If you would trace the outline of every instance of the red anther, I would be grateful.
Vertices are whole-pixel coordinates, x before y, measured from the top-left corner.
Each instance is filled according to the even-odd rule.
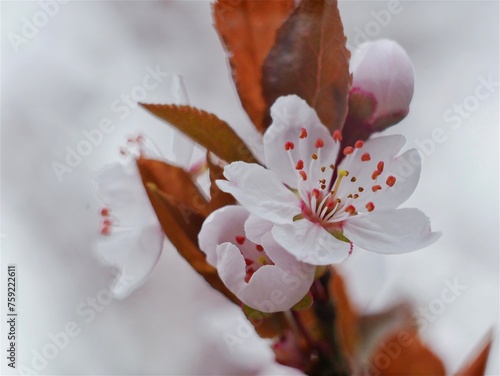
[[[263,246],[261,245],[256,245],[256,249],[260,252],[263,252],[264,250]]]
[[[103,221],[103,225],[107,226],[111,226],[112,225],[112,221],[108,218],[105,218]]]
[[[308,133],[307,135],[307,130],[305,128],[301,128],[301,132],[299,136],[299,138],[303,139],[307,137]]]
[[[375,192],[382,189],[383,188],[379,185],[375,185],[373,186],[372,187],[372,191]]]
[[[245,279],[246,280],[244,281],[248,283],[252,276],[255,272],[256,271],[252,268],[249,268],[246,273]]]
[[[375,207],[373,203],[372,202],[368,202],[365,206],[368,212],[369,212],[373,211]]]
[[[109,216],[110,212],[109,214],[109,209],[107,208],[102,208],[100,212],[100,215],[105,217],[108,216]]]
[[[346,156],[352,154],[354,152],[354,148],[349,146],[344,148],[343,153]]]
[[[304,168],[304,164],[303,160],[298,160],[298,161],[295,167],[298,170],[302,170]]]
[[[355,148],[359,149],[363,147],[364,146],[364,142],[362,140],[358,140],[357,142],[356,140],[355,147]]]
[[[254,261],[250,259],[246,258],[244,259],[246,266],[248,266],[254,263]]]
[[[384,163],[383,161],[379,161],[377,165],[377,169],[381,174],[383,171],[384,167]]]
[[[315,147],[317,148],[321,148],[324,147],[324,142],[322,138],[318,138],[315,143]]]
[[[285,145],[285,150],[292,150],[294,149],[294,145],[293,143],[289,141],[290,142],[286,142]]]
[[[236,240],[238,244],[242,245],[245,242],[246,238],[245,236],[236,236]]]
[[[299,173],[304,181],[308,180],[307,179],[307,175],[306,172],[305,172],[302,170],[300,170]]]
[[[318,189],[314,188],[311,193],[313,197],[314,196],[317,200],[318,199],[320,195],[320,191]]]
[[[375,170],[372,174],[372,179],[375,180],[379,177],[377,176],[380,176],[381,172],[377,170]]]
[[[361,157],[361,161],[370,161],[371,159],[371,157],[369,153],[364,153]]]
[[[111,227],[107,225],[103,225],[100,232],[102,236],[103,235],[109,235],[111,231]]]
[[[342,135],[340,131],[339,130],[335,130],[333,134],[333,138],[334,140],[339,142],[342,141]]]
[[[395,177],[391,175],[391,176],[388,177],[386,181],[386,184],[390,187],[394,186],[394,185],[396,181],[396,177]]]
[[[352,205],[350,205],[346,207],[345,212],[350,213],[348,214],[353,215],[356,211],[355,207]]]

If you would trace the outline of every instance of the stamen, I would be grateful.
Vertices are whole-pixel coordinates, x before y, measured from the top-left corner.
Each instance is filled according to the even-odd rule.
[[[260,263],[264,265],[268,264],[266,257],[267,256],[261,255],[263,256],[259,256],[257,260]]]
[[[238,244],[242,245],[245,242],[246,238],[245,236],[236,236],[236,238],[235,238]]]
[[[256,245],[256,249],[260,252],[263,252],[264,250],[263,246],[261,245]]]
[[[306,138],[308,134],[307,135],[307,130],[305,128],[301,128],[301,132],[299,136],[300,139],[302,139]]]
[[[340,131],[339,130],[335,130],[333,134],[333,139],[338,142],[342,141],[342,135]]]
[[[377,170],[375,170],[372,174],[372,180],[376,180],[378,177],[379,175],[380,177],[381,172]]]
[[[308,180],[307,179],[307,175],[305,171],[301,170],[300,169],[299,173],[304,181]]]
[[[379,161],[377,165],[377,169],[381,174],[383,171],[384,167],[384,163],[383,161]]]
[[[371,159],[371,157],[369,153],[364,153],[361,157],[361,161],[370,161]]]
[[[351,182],[356,182],[356,177],[352,177],[351,180]]]
[[[329,165],[330,169],[334,170],[335,169],[335,165],[331,164],[330,163],[330,167]]]
[[[293,143],[289,141],[290,142],[286,142],[285,145],[285,150],[292,150],[294,149],[294,145]]]
[[[112,221],[108,218],[105,218],[103,222],[103,225],[107,226],[111,226],[112,225]]]
[[[358,140],[357,142],[356,140],[355,147],[355,148],[359,149],[363,147],[364,146],[364,142],[362,140]]]
[[[394,186],[395,182],[396,182],[396,178],[392,175],[388,177],[386,181],[386,184],[390,187]]]
[[[372,191],[375,192],[382,189],[383,188],[379,185],[375,185],[373,186],[372,187]]]
[[[364,188],[362,187],[358,187],[358,190],[360,193],[364,191]]]
[[[315,143],[315,147],[319,149],[320,148],[324,147],[324,142],[322,138],[318,138]]]
[[[354,194],[353,197],[355,199],[359,198],[359,195],[358,194]]]
[[[342,180],[345,176],[348,176],[348,171],[344,170],[338,170],[337,178],[335,182],[335,186],[334,187],[331,194],[334,196],[335,196],[337,192],[339,187]]]
[[[110,215],[108,214],[110,213],[108,208],[102,208],[100,214],[100,215],[105,217]]]
[[[311,158],[314,160],[317,160],[318,158],[317,154],[312,154]]]
[[[321,172],[325,172],[326,168],[327,167],[323,166],[321,168]]]
[[[252,265],[254,262],[253,260],[246,258],[244,259],[246,266]]]
[[[298,160],[298,161],[295,167],[298,170],[302,170],[304,166],[304,164],[303,160]]]
[[[367,211],[369,212],[373,211],[375,207],[373,203],[372,202],[368,202],[365,207],[366,207]]]
[[[345,210],[345,212],[349,213],[350,215],[354,215],[356,212],[356,210],[354,206],[353,205],[349,205]]]
[[[343,154],[346,156],[352,154],[354,152],[354,148],[352,147],[345,147],[343,151]]]

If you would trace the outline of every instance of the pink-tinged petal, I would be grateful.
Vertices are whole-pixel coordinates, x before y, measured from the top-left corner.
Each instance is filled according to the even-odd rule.
[[[293,217],[301,212],[299,201],[296,197],[290,190],[286,188],[275,174],[259,165],[242,162],[234,162],[224,168],[224,175],[229,181],[220,180],[216,181],[220,189],[231,194],[246,208],[252,213],[266,220],[276,223],[292,223]]]
[[[436,241],[442,234],[438,232],[432,232],[429,219],[426,215],[417,209],[403,209],[391,210],[385,210],[375,211],[364,217],[351,219],[345,222],[343,227],[344,235],[356,245],[361,247],[369,251],[386,254],[394,254],[410,252],[426,247]]]
[[[352,90],[360,90],[372,94],[376,100],[376,107],[371,119],[373,123],[379,119],[396,114],[400,114],[404,117],[408,112],[414,89],[414,72],[412,63],[409,57],[402,47],[395,42],[390,40],[377,40],[362,44],[353,54],[350,64],[350,69],[353,74]]]
[[[245,233],[246,237],[251,241],[256,244],[262,244],[261,241],[262,236],[271,231],[273,226],[273,223],[262,219],[256,215],[250,214],[244,225]]]
[[[348,257],[350,250],[350,244],[346,242],[338,240],[321,226],[306,219],[302,219],[294,222],[292,224],[276,225],[273,228],[272,233],[277,242],[300,261],[314,265],[325,265],[339,263]]]
[[[331,176],[331,170],[321,171],[321,165],[326,167],[335,162],[338,153],[339,143],[334,141],[328,129],[322,124],[314,110],[302,99],[293,95],[278,98],[271,108],[271,115],[273,122],[264,135],[264,147],[266,166],[278,175],[283,182],[296,190],[298,181],[302,179],[296,167],[301,159],[304,163],[304,170],[308,175],[308,179],[315,187],[320,179],[328,180]],[[292,142],[294,146],[293,150],[287,151],[284,146],[288,142]],[[313,154],[317,155],[318,159],[314,161],[314,165],[309,170]],[[322,140],[323,146],[318,150],[316,143],[317,139]],[[289,158],[288,152],[292,155],[293,165]],[[306,138],[300,138],[301,133]]]
[[[262,312],[278,312],[288,310],[302,299],[308,292],[312,283],[312,279],[302,279],[293,273],[288,273],[275,266],[269,265],[265,265],[258,269],[252,276],[247,286],[236,294],[241,301],[247,305]]]
[[[262,237],[262,244],[268,256],[274,263],[278,267],[284,271],[291,273],[297,276],[302,280],[312,283],[316,269],[315,266],[298,261],[295,256],[294,256],[282,247],[274,238],[271,232],[269,232]]]
[[[408,199],[415,190],[419,180],[421,171],[421,158],[417,149],[411,149],[406,152],[387,165],[384,176],[392,176],[396,178],[395,184],[382,192],[382,194],[373,201],[377,207],[391,209],[396,208]]]
[[[236,243],[236,237],[244,236],[244,225],[250,213],[244,208],[240,206],[226,206],[211,213],[204,222],[199,234],[198,239],[200,248],[207,256],[207,262],[215,267],[217,264],[217,258],[216,249],[219,244],[227,242]]]
[[[239,297],[240,293],[248,285],[245,281],[246,271],[246,267],[244,258],[237,247],[233,244],[229,243],[224,243],[217,246],[216,250],[217,258],[217,264],[216,266],[221,279],[229,290]]]
[[[155,224],[144,227],[140,230],[116,232],[96,245],[96,251],[99,258],[106,264],[119,270],[119,274],[111,287],[111,291],[117,299],[121,299],[125,298],[136,289],[141,286],[154,268],[161,254],[164,236],[159,226]]]
[[[96,195],[110,209],[110,213],[113,217],[114,223],[122,227],[135,227],[142,226],[144,218],[148,217],[156,218],[155,214],[144,187],[137,167],[134,160],[126,165],[117,163],[107,166],[98,173],[93,178],[96,183]]]

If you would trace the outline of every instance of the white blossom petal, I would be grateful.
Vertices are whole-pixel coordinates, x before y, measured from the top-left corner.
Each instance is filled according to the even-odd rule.
[[[294,189],[298,189],[297,184],[301,178],[296,168],[296,163],[301,159],[305,164],[304,170],[308,175],[309,180],[316,185],[319,179],[330,180],[332,171],[328,169],[321,171],[321,166],[328,166],[335,163],[340,144],[334,141],[328,129],[322,124],[314,110],[302,99],[294,95],[290,95],[278,98],[271,108],[271,115],[274,121],[264,134],[264,147],[266,166],[278,175],[282,182]],[[325,145],[318,151],[314,142],[320,138]],[[286,151],[284,146],[286,142],[292,142],[295,146],[293,150]],[[299,139],[302,129],[306,129],[307,137],[303,139]],[[313,153],[318,156],[318,160],[312,160]],[[293,164],[289,159],[288,152],[292,154]],[[310,163],[314,163],[310,169]]]
[[[234,162],[224,168],[224,175],[229,181],[220,180],[216,181],[220,189],[231,194],[244,206],[252,213],[266,220],[276,223],[292,223],[293,217],[301,212],[298,201],[295,195],[285,187],[274,173],[256,164],[250,164],[243,162]]]
[[[302,219],[294,222],[292,224],[276,225],[273,228],[272,233],[277,242],[300,261],[314,265],[325,265],[339,263],[348,257],[350,250],[350,244],[337,239],[323,228],[320,224],[312,222],[306,219]]]
[[[120,227],[128,227],[135,228],[143,225],[144,218],[156,217],[154,210],[149,200],[141,179],[135,160],[127,164],[118,163],[112,164],[104,168],[93,177],[96,184],[96,196],[107,205],[111,210],[111,214]]]
[[[111,291],[117,299],[121,299],[126,298],[133,291],[142,285],[155,266],[161,254],[163,245],[164,235],[157,224],[152,224],[139,230],[129,231],[123,231],[114,233],[105,240],[99,242],[96,246],[96,251],[99,258],[108,265],[115,267],[119,270],[119,274],[111,287]]]
[[[344,235],[356,245],[373,252],[388,254],[394,254],[410,252],[426,247],[436,241],[442,234],[438,232],[431,232],[429,217],[417,209],[404,209],[389,210],[376,210],[365,217],[351,219],[345,222],[343,226]]]
[[[216,250],[217,258],[217,262],[216,266],[220,277],[229,290],[239,297],[240,293],[248,285],[245,281],[246,272],[245,267],[246,269],[245,261],[239,249],[234,244],[226,242],[217,246]]]
[[[212,213],[206,218],[200,231],[198,237],[200,249],[207,255],[207,262],[215,267],[217,264],[217,255],[216,250],[218,245],[227,242],[235,243],[236,237],[245,235],[244,230],[244,224],[247,219],[249,214],[247,210],[240,206],[234,206],[230,205],[217,210]]]
[[[250,214],[244,225],[245,233],[246,237],[251,241],[256,244],[262,244],[261,239],[264,235],[272,230],[273,223],[262,219],[254,214]]]

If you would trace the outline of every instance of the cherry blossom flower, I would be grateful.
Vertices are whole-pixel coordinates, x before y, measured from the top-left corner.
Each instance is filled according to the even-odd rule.
[[[274,239],[271,233],[272,223],[264,221],[257,217],[252,217],[246,209],[240,206],[226,206],[212,213],[205,221],[199,234],[199,244],[202,251],[206,253],[208,263],[217,268],[220,278],[228,288],[232,292],[246,305],[262,312],[271,312],[286,311],[296,304],[307,294],[314,278],[315,268],[311,266],[298,261],[281,247]]]
[[[403,48],[392,40],[383,39],[364,43],[353,53],[350,64],[350,69],[353,75],[353,81],[350,95],[352,101],[363,101],[370,109],[363,113],[368,123],[376,130],[381,130],[388,126],[396,123],[403,119],[409,112],[409,107],[414,91],[414,70],[411,60]]]
[[[160,256],[163,246],[164,235],[160,225],[142,182],[134,157],[126,163],[117,163],[107,166],[94,177],[96,184],[96,195],[106,205],[101,209],[102,223],[101,232],[102,238],[96,243],[96,252],[98,256],[104,263],[117,269],[119,273],[112,285],[111,290],[116,298],[125,298],[133,291],[142,285],[155,266]],[[128,142],[142,144],[142,136],[131,140]],[[121,148],[122,154],[127,154],[129,149]]]
[[[374,138],[365,142],[359,141],[352,147],[343,149],[344,159],[336,165],[342,135],[337,131],[332,135],[321,123],[313,109],[297,96],[280,97],[271,108],[272,124],[264,135],[265,161],[268,169],[256,164],[234,162],[224,168],[224,176],[228,179],[216,181],[222,190],[231,194],[254,215],[273,223],[272,234],[277,242],[300,261],[316,265],[323,265],[342,262],[350,253],[355,245],[374,252],[390,254],[414,251],[433,243],[441,234],[431,232],[429,219],[418,209],[395,209],[413,193],[420,175],[420,158],[416,150],[410,150],[396,158],[405,141],[404,137],[397,135]],[[410,159],[412,172],[402,171]]]

